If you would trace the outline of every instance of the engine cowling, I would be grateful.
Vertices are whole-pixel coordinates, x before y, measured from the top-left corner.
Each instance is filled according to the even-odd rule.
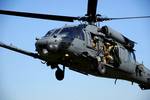
[[[108,37],[109,37],[116,40],[118,42],[124,45],[125,47],[126,45],[129,49],[133,49],[134,47],[135,42],[129,39],[123,35],[119,32],[118,32],[115,30],[107,26],[103,26],[101,29],[101,32],[105,34],[107,38]]]

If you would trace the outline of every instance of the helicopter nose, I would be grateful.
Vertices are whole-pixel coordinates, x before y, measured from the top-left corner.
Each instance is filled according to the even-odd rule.
[[[47,40],[49,39],[38,39],[35,44],[35,45],[37,49],[43,48],[47,48],[46,47],[49,41]]]
[[[55,37],[50,37],[46,38],[38,39],[35,44],[36,48],[36,52],[37,51],[40,53],[47,54],[49,52],[53,52],[65,50],[68,48],[71,42],[69,41],[72,41],[68,38],[66,37],[62,37],[59,36]]]
[[[35,44],[36,50],[37,51],[40,53],[42,52],[44,54],[48,53],[47,48],[46,50],[47,46],[48,40],[44,39],[38,39]]]
[[[48,51],[54,51],[58,50],[59,41],[57,40],[55,39],[57,38],[49,38],[51,37],[47,38],[38,39],[35,44],[36,50],[37,51],[41,53],[45,53],[43,54],[48,53]]]

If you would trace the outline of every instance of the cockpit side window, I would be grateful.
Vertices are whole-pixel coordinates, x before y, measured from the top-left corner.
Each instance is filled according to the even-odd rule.
[[[76,38],[83,40],[85,40],[84,33],[82,29],[76,29]]]

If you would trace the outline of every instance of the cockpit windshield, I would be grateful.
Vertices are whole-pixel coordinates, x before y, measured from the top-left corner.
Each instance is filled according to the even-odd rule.
[[[74,31],[75,29],[71,27],[72,28],[69,27],[67,28],[63,28],[61,32],[60,31],[59,35],[69,36],[70,37],[74,37],[75,36]]]
[[[65,27],[67,28],[63,28],[61,32],[59,33],[58,34],[66,36],[73,38],[77,38],[83,40],[84,40],[84,34],[82,28],[78,27]]]
[[[53,36],[53,35],[58,33],[61,29],[59,28],[60,29],[55,29],[48,31],[46,35],[45,36],[45,37],[49,36]]]
[[[85,39],[84,36],[83,30],[82,29],[84,28],[75,26],[73,27],[67,27],[63,28],[55,29],[48,31],[48,33],[44,36],[46,37],[56,35],[63,35],[61,36],[66,37],[77,38],[83,40]]]

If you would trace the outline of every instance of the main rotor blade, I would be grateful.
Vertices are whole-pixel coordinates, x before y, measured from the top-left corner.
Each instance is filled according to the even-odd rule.
[[[87,14],[87,16],[90,16],[88,17],[92,20],[90,21],[95,21],[96,20],[96,16],[97,4],[97,0],[88,0]]]
[[[76,20],[80,19],[78,17],[64,16],[54,15],[42,14],[32,13],[24,12],[10,11],[4,10],[0,10],[0,14],[8,15],[17,16],[23,17],[34,18],[40,19],[51,20],[63,21],[72,22],[75,20]]]
[[[116,18],[99,18],[96,20],[101,21],[107,21],[114,20],[118,20],[131,19],[137,19],[150,18],[150,16],[139,16],[137,17],[128,17]]]

